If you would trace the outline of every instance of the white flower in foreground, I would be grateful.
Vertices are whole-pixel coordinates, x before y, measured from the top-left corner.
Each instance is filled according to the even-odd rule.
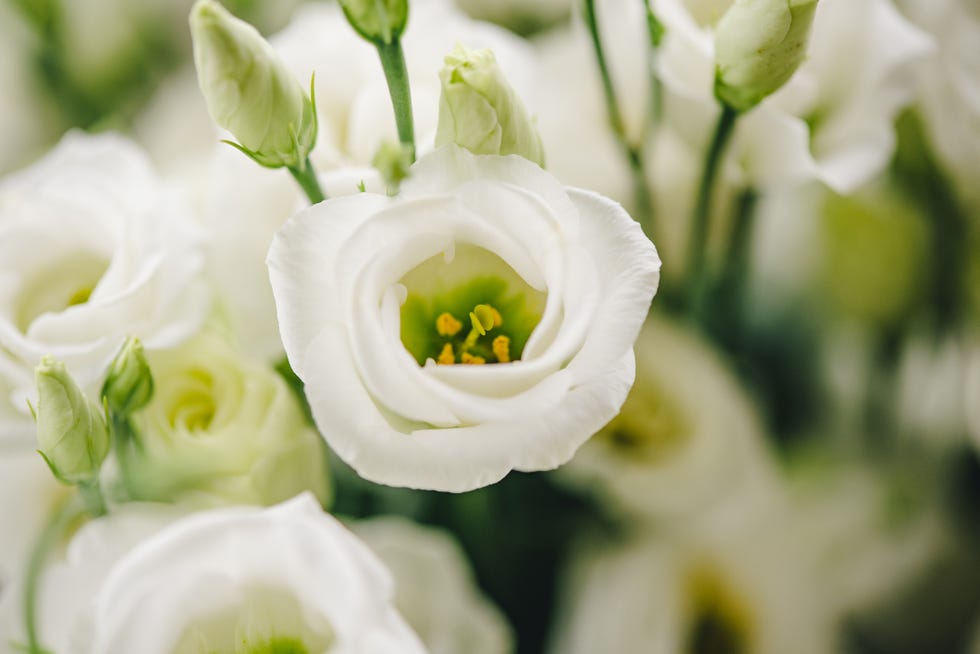
[[[658,317],[647,322],[636,344],[636,382],[620,414],[581,448],[572,461],[556,473],[558,479],[594,492],[613,509],[647,517],[681,517],[710,505],[746,484],[774,483],[774,473],[763,442],[763,428],[752,402],[717,352],[683,327]]]
[[[465,555],[451,534],[397,517],[383,517],[352,523],[351,528],[381,559],[394,575],[396,589],[395,606],[423,641],[431,654],[507,654],[513,651],[513,634],[504,617],[478,590]]]
[[[194,514],[173,523],[173,510],[151,505],[131,505],[83,527],[70,544],[65,561],[54,564],[43,578],[38,609],[40,639],[47,648],[61,654],[233,654],[268,654],[275,651],[296,654],[417,654],[425,650],[392,606],[393,586],[389,574],[369,550],[335,519],[323,512],[311,497],[305,495],[270,509],[232,508]],[[3,597],[2,642],[23,642],[20,588],[12,585]]]
[[[28,393],[23,372],[32,370],[44,354],[63,361],[82,386],[98,382],[127,335],[138,336],[148,349],[172,346],[196,332],[209,305],[209,294],[201,273],[204,267],[203,240],[178,196],[158,181],[142,153],[128,141],[116,135],[91,136],[72,132],[49,154],[34,166],[0,181],[0,374]],[[22,398],[14,403],[18,408],[26,406]]]
[[[206,332],[179,348],[152,353],[148,357],[154,381],[154,393],[148,405],[133,415],[134,445],[122,462],[130,491],[139,499],[158,501],[180,499],[203,504],[236,503],[274,504],[309,489],[324,503],[329,496],[326,450],[320,435],[308,423],[299,402],[282,377],[266,365],[243,357],[218,335]]]
[[[530,471],[554,468],[568,460],[580,444],[616,415],[634,379],[633,344],[658,283],[660,262],[653,246],[620,205],[589,192],[562,187],[552,176],[522,157],[477,156],[455,146],[446,146],[419,160],[397,198],[365,193],[327,201],[296,214],[276,236],[268,258],[284,346],[294,370],[303,379],[316,422],[336,453],[367,479],[387,484],[459,492],[496,482],[512,469]]]

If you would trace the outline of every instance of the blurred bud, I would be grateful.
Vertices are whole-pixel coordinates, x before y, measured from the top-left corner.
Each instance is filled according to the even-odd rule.
[[[113,361],[102,389],[102,396],[106,398],[109,409],[118,415],[125,416],[144,407],[150,401],[154,389],[152,375],[140,341],[135,338],[129,337]]]
[[[403,32],[407,22],[408,12],[408,0],[340,0],[345,16],[353,28],[365,39],[372,42],[387,44],[398,38]]]
[[[387,142],[382,143],[372,161],[372,165],[380,172],[389,188],[390,192],[398,187],[401,181],[407,177],[413,160],[411,147],[404,144]]]
[[[445,65],[439,74],[442,85],[436,140],[436,146],[455,143],[477,154],[517,154],[540,165],[544,162],[543,144],[537,130],[524,105],[501,71],[491,50],[470,50],[458,45],[445,59]]]
[[[715,35],[716,63],[715,95],[721,102],[738,111],[746,111],[780,88],[790,78],[805,59],[811,26],[818,0],[736,0],[718,22]]]
[[[317,124],[314,104],[298,80],[292,75],[261,35],[250,25],[234,17],[214,0],[198,0],[191,11],[190,22],[198,80],[210,113],[214,120],[238,139],[240,149],[263,166],[301,168],[315,143],[317,134]]]
[[[36,414],[39,450],[55,476],[65,484],[78,484],[94,480],[109,450],[110,438],[103,410],[87,398],[61,362],[45,355],[35,372],[39,399]]]

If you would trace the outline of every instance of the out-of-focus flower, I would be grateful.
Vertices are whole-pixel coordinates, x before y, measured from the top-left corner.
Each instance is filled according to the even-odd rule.
[[[67,484],[90,482],[97,478],[102,464],[109,451],[110,437],[103,407],[88,399],[65,368],[64,364],[49,357],[43,357],[35,373],[38,395],[36,411],[38,446],[52,472],[58,479]]]
[[[620,414],[589,441],[557,475],[566,482],[593,491],[615,511],[655,518],[675,518],[702,510],[745,485],[774,483],[775,476],[763,443],[763,429],[753,403],[710,345],[661,317],[647,322],[636,344],[637,367],[636,382]]]
[[[425,650],[392,606],[393,587],[390,576],[372,553],[335,519],[323,512],[311,496],[305,495],[266,510],[238,507],[199,513],[176,521],[173,508],[132,504],[84,526],[70,543],[66,559],[53,565],[43,578],[37,614],[44,647],[57,652],[97,652],[108,654],[235,651],[252,652],[321,652],[333,649],[360,654],[416,654]],[[0,634],[5,642],[24,642],[20,586],[6,588],[0,608]]]
[[[334,450],[365,478],[388,484],[460,492],[496,482],[512,469],[531,471],[554,468],[568,460],[579,445],[617,413],[634,378],[633,344],[659,280],[659,257],[638,226],[619,205],[592,193],[564,188],[550,175],[522,157],[477,156],[449,145],[418,161],[397,199],[367,193],[328,201],[295,215],[277,235],[268,259],[284,344],[294,370],[304,381],[315,419]]]
[[[886,166],[894,146],[893,117],[913,98],[913,66],[931,50],[931,40],[902,17],[888,0],[821,0],[816,10],[808,58],[785,86],[740,119],[732,145],[732,160],[739,164],[740,181],[762,187],[818,178],[839,192],[851,192]],[[657,56],[657,74],[665,89],[663,124],[680,134],[698,152],[703,152],[719,109],[713,94],[715,75],[712,29],[732,1],[707,3],[682,0],[658,0],[652,5],[667,30]],[[632,29],[604,39],[626,117],[641,115],[648,104],[647,41],[641,17],[635,16]],[[610,23],[627,10],[639,13],[642,8],[630,9],[620,0],[599,3],[600,16]],[[542,105],[541,120],[545,145],[551,147],[547,126],[552,116]],[[550,153],[549,165],[560,171],[559,154]],[[566,130],[566,151],[574,148],[573,131]],[[571,112],[575,105],[562,102],[556,109]],[[632,70],[627,64],[616,65],[619,60],[634,61]],[[580,34],[580,47],[588,48],[584,34]]]
[[[898,4],[912,21],[935,38],[937,49],[918,69],[918,91],[916,98],[931,140],[946,168],[973,206],[980,207],[980,191],[977,184],[977,172],[980,168],[980,149],[975,146],[980,140],[980,13],[975,4],[961,0],[900,0]]]
[[[383,517],[352,523],[351,528],[375,553],[392,572],[395,582],[395,606],[422,640],[431,654],[508,654],[513,651],[513,637],[510,627],[497,609],[479,592],[464,554],[452,535],[434,528],[421,526],[405,519],[394,517]]]
[[[445,59],[445,65],[440,72],[442,88],[436,146],[455,143],[477,154],[516,154],[544,166],[544,151],[537,129],[522,102],[501,71],[491,50],[468,50],[460,44]]]
[[[89,136],[74,132],[39,163],[0,182],[0,375],[20,386],[20,399],[13,404],[26,411],[24,382],[30,382],[18,371],[31,370],[46,353],[65,363],[82,387],[99,382],[127,335],[137,335],[147,348],[170,347],[196,332],[211,301],[203,278],[204,258],[202,236],[179,197],[156,178],[143,154],[131,143],[115,135]]]
[[[190,22],[194,43],[195,62],[201,89],[211,114],[217,123],[232,133],[246,152],[262,166],[302,168],[316,141],[317,123],[311,98],[261,35],[251,25],[233,17],[215,0],[198,0],[191,13]]]
[[[811,27],[818,0],[735,0],[716,25],[714,37],[716,72],[714,94],[728,106],[739,111],[749,110],[784,85],[805,59]]]
[[[153,500],[181,499],[202,504],[229,503],[274,504],[309,489],[324,503],[329,497],[325,447],[319,435],[308,425],[299,403],[283,379],[265,365],[243,358],[217,334],[207,332],[179,348],[151,353],[149,360],[156,388],[149,405],[134,414],[135,442],[124,462],[130,489],[138,499]]]

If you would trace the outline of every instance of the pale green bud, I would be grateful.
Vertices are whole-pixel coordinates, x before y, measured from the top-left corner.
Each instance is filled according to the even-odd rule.
[[[152,375],[142,346],[139,339],[130,337],[125,343],[113,361],[102,389],[102,393],[111,411],[121,416],[125,416],[145,406],[151,399],[154,388]]]
[[[251,25],[234,17],[214,0],[198,0],[191,11],[190,24],[199,84],[213,119],[237,138],[241,149],[260,164],[269,167],[301,168],[316,142],[317,126],[315,106],[303,87],[285,66],[268,43]]]
[[[379,44],[389,44],[403,33],[407,22],[408,14],[408,0],[339,0],[345,15],[351,25],[364,39]]]
[[[436,137],[436,146],[455,143],[477,154],[517,154],[540,165],[544,162],[543,147],[540,136],[526,108],[501,71],[491,50],[470,50],[458,45],[445,59],[445,67],[439,72],[442,88]]]
[[[715,95],[721,102],[738,111],[745,111],[752,108],[787,82],[805,59],[811,27],[818,0],[736,0],[717,24],[715,37],[716,65]]]
[[[408,176],[413,160],[412,149],[404,144],[387,141],[382,143],[372,160],[372,165],[379,171],[386,182],[390,194],[394,194],[402,180]]]
[[[55,476],[64,483],[75,484],[90,482],[96,478],[102,463],[108,454],[110,439],[103,409],[87,398],[61,362],[46,356],[41,361],[35,372],[38,395],[38,404],[36,408],[37,434],[39,450]]]

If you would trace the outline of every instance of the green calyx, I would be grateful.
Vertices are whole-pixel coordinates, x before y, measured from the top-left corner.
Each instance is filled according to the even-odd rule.
[[[424,365],[429,358],[442,365],[458,363],[477,364],[488,363],[507,363],[519,360],[530,335],[540,320],[544,305],[544,294],[531,288],[513,270],[497,257],[483,250],[465,246],[457,250],[455,261],[446,264],[440,255],[425,262],[406,275],[402,281],[409,293],[401,309],[401,341],[420,365]],[[484,268],[471,275],[452,274],[470,272]]]

